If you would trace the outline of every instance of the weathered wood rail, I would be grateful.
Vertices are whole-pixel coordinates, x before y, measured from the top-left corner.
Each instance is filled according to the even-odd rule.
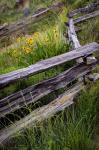
[[[3,116],[16,110],[28,105],[28,104],[36,102],[36,101],[54,91],[65,87],[70,83],[75,80],[89,73],[96,68],[97,65],[99,65],[99,60],[95,61],[97,62],[90,64],[92,65],[87,65],[84,63],[79,64],[73,67],[59,75],[55,77],[48,80],[42,82],[36,85],[32,86],[29,87],[16,93],[9,96],[1,100],[0,101],[0,117],[4,117]]]
[[[30,24],[33,23],[34,23],[43,18],[45,18],[43,17],[47,15],[51,12],[54,11],[54,12],[58,10],[64,6],[64,3],[56,3],[58,4],[48,7],[50,8],[45,9],[42,11],[32,15],[32,16],[26,18],[22,20],[11,24],[5,25],[3,27],[3,24],[0,28],[0,38],[1,40],[5,38],[7,36],[11,36],[11,35],[16,33],[14,32],[22,31],[23,33],[23,29],[25,31],[26,30],[25,27]]]
[[[74,24],[77,24],[85,21],[89,19],[91,19],[99,15],[99,10],[96,11],[91,13],[77,18],[78,19],[74,19]]]
[[[0,75],[0,88],[1,88],[9,84],[10,83],[17,81],[20,79],[27,77],[31,75],[38,74],[36,73],[42,72],[46,70],[56,66],[59,65],[60,65],[67,62],[68,61],[72,61],[70,60],[76,59],[80,57],[85,57],[93,53],[94,52],[99,51],[99,44],[98,44],[94,42],[95,43],[93,43],[83,46],[82,47],[70,52],[57,56],[50,58],[46,60],[41,61],[37,63],[26,68],[20,69],[3,75]]]
[[[69,12],[68,16],[71,17],[72,17],[79,14],[84,14],[92,12],[98,9],[99,9],[99,2],[90,4],[87,6],[86,7],[77,9],[70,12]]]
[[[77,83],[73,84],[73,87],[69,87],[69,90],[64,92],[63,94],[59,96],[59,97],[48,104],[39,108],[38,108],[22,119],[16,122],[5,129],[0,130],[0,142],[1,146],[5,143],[17,133],[15,132],[21,132],[25,129],[30,127],[43,120],[54,115],[56,113],[68,107],[74,103],[73,98],[74,100],[75,96],[85,87],[83,80],[79,80],[82,76],[85,82],[85,77],[90,80],[93,81],[97,80],[99,78],[99,74],[97,73],[92,74],[92,72],[96,67],[99,63],[99,58],[96,58],[92,56],[93,53],[98,51],[99,53],[99,44],[95,43],[95,42],[82,46],[79,41],[75,30],[75,24],[84,21],[93,17],[93,14],[97,14],[96,11],[92,12],[93,11],[99,8],[99,3],[95,3],[84,8],[85,9],[81,8],[78,10],[74,11],[69,14],[69,22],[67,23],[68,29],[68,33],[69,41],[72,47],[72,51],[71,51],[67,53],[44,60],[41,61],[26,68],[20,69],[6,74],[0,75],[0,88],[3,88],[10,84],[11,84],[22,79],[44,71],[56,66],[61,65],[67,62],[67,61],[76,60],[77,64],[72,67],[69,69],[56,76],[49,79],[41,82],[35,85],[33,85],[10,95],[0,100],[0,118],[4,117],[8,114],[13,113],[17,110],[21,108],[23,108],[31,104],[36,102],[45,96],[56,90],[61,89],[65,87],[74,81]],[[85,16],[75,19],[71,18],[80,12],[81,13],[87,13],[91,12],[92,17],[85,17]],[[87,16],[91,16],[90,14],[87,14]]]
[[[79,83],[74,87],[70,89],[70,90],[66,92],[62,95],[61,95],[55,100],[49,103],[49,104],[37,109],[32,112],[27,116],[9,127],[3,130],[1,130],[0,135],[0,143],[4,144],[7,140],[11,138],[15,133],[20,132],[27,128],[31,127],[36,124],[37,124],[37,122],[43,121],[43,120],[48,118],[52,116],[56,113],[63,110],[67,107],[74,103],[73,100],[74,98],[81,89],[83,89],[83,83]]]

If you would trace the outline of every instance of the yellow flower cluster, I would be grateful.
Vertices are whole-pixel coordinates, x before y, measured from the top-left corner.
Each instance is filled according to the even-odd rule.
[[[18,54],[22,55],[22,53],[25,54],[29,54],[33,52],[35,48],[38,44],[37,43],[41,44],[42,45],[47,44],[47,45],[55,41],[55,42],[58,41],[59,35],[59,27],[57,26],[54,27],[48,30],[48,32],[41,33],[37,32],[33,33],[33,35],[25,37],[19,37],[17,40],[18,44],[19,42],[18,51],[20,51],[16,53],[20,53]],[[14,55],[16,55],[15,52],[14,53],[13,51]]]
[[[26,40],[26,44],[31,45],[33,44],[33,38],[27,38]]]
[[[28,54],[33,50],[29,47],[22,47],[22,50],[27,54]]]
[[[36,42],[39,36],[39,34],[40,33],[36,32],[32,35],[27,37],[18,37],[16,41],[18,43],[19,43],[18,51],[19,50],[22,52],[23,51],[26,55],[27,54],[31,53],[36,44]],[[21,51],[21,50],[22,50],[22,51]]]

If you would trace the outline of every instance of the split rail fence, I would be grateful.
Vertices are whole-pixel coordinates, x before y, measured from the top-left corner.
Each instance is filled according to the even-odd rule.
[[[56,12],[57,14],[57,11],[61,10],[61,9],[64,5],[64,3],[58,3],[54,5],[47,8],[42,8],[44,9],[39,10],[33,14],[33,15],[26,18],[19,20],[21,21],[10,23],[12,24],[5,24],[1,26],[0,27],[0,39],[1,41],[7,37],[12,37],[10,36],[15,35],[17,36],[17,34],[14,34],[18,32],[18,34],[20,34],[26,32],[26,30],[28,26],[29,25],[35,23],[40,20],[47,16],[53,12],[55,13]]]
[[[74,103],[74,101],[73,101],[75,97],[84,87],[85,78],[89,79],[90,80],[95,80],[99,78],[99,74],[92,74],[92,71],[95,70],[96,66],[99,65],[99,58],[95,58],[93,55],[94,52],[99,52],[99,44],[94,42],[81,46],[81,45],[77,37],[77,36],[74,25],[86,20],[94,17],[99,14],[99,3],[95,3],[83,8],[81,8],[71,12],[68,15],[68,20],[70,20],[66,24],[68,28],[68,35],[69,43],[70,41],[72,47],[72,51],[44,60],[41,61],[26,68],[20,69],[6,74],[0,75],[0,89],[7,87],[7,86],[25,78],[29,77],[59,65],[61,65],[67,62],[72,60],[76,60],[76,65],[56,76],[47,80],[45,80],[35,85],[33,85],[17,92],[0,100],[0,118],[4,117],[8,114],[13,113],[17,110],[34,103],[41,99],[43,97],[57,90],[65,87],[71,83],[71,82],[76,81],[76,83],[74,83],[72,87],[70,85],[69,90],[65,91],[62,95],[59,95],[59,97],[48,104],[38,108],[19,121],[17,121],[12,125],[8,127],[1,130],[0,131],[0,141],[1,145],[5,143],[17,132],[22,132],[24,129],[32,126],[38,122],[42,121],[47,118],[52,116],[56,113],[68,107]],[[82,14],[87,13],[91,13],[86,15],[85,15],[76,19],[72,19],[74,18],[72,17],[81,13]]]

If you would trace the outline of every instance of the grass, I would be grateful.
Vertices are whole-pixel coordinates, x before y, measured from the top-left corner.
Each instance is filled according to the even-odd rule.
[[[53,117],[45,121],[38,124],[30,129],[28,129],[22,134],[17,133],[15,137],[10,142],[7,146],[7,150],[15,150],[13,149],[22,150],[98,150],[97,144],[95,140],[94,141],[94,137],[96,130],[96,125],[99,124],[98,120],[99,114],[98,105],[99,107],[99,80],[95,83],[91,83],[89,82],[85,90],[81,92],[77,98],[75,99],[76,103],[74,105]],[[69,4],[68,8],[63,11],[58,17],[56,14],[53,18],[53,21],[55,16],[55,22],[51,21],[52,17],[50,18],[50,22],[46,19],[42,21],[38,26],[38,22],[35,26],[34,24],[34,29],[30,32],[32,37],[22,37],[13,42],[17,42],[17,47],[8,49],[4,52],[0,53],[0,74],[6,73],[20,68],[26,67],[37,62],[38,61],[67,52],[69,49],[69,45],[65,38],[64,38],[63,34],[66,29],[63,23],[67,21],[66,17],[67,9],[72,8],[77,8],[90,2],[86,0],[82,2],[81,0],[74,1],[70,0],[72,1],[67,1]],[[3,90],[1,90],[0,97],[4,97],[14,92],[24,88],[30,85],[32,85],[50,77],[54,76],[67,69],[73,66],[74,62],[70,62],[50,70],[39,74],[17,83]],[[99,42],[98,35],[99,30],[98,26],[99,22],[99,18],[91,20],[94,22],[89,21],[86,23],[80,25],[83,30],[78,33],[78,36],[82,45],[89,43],[94,41]],[[53,2],[51,0],[47,1],[40,1],[42,0],[37,1],[35,0],[31,8],[35,6],[40,8],[43,4],[47,6]],[[52,99],[56,98],[59,93],[55,92],[42,99],[42,105],[44,101],[48,102]],[[23,117],[28,113],[22,110],[17,113]],[[2,124],[6,125],[9,123],[4,120],[0,120]],[[14,117],[14,113],[12,118],[7,119],[14,120],[18,117]],[[97,67],[96,72],[99,72],[99,67]],[[10,19],[13,20],[12,15]],[[6,13],[4,17],[7,17]],[[37,31],[34,34],[33,31]],[[6,19],[3,17],[4,21]],[[29,109],[30,112],[30,106]]]
[[[0,74],[8,73],[9,72],[18,69],[26,67],[39,61],[43,59],[45,59],[61,54],[66,52],[69,50],[69,46],[63,34],[65,30],[64,23],[65,20],[66,22],[65,13],[66,15],[66,10],[65,10],[58,16],[56,16],[57,18],[56,22],[51,27],[52,23],[53,22],[46,22],[44,20],[43,24],[45,23],[46,25],[46,26],[41,33],[41,31],[38,31],[30,35],[32,36],[28,37],[20,37],[14,42],[17,42],[17,46],[11,49],[12,48],[7,49],[7,51],[0,53]],[[20,84],[20,82],[15,85],[16,86],[11,86],[1,92],[0,97],[4,96],[2,95],[7,95],[18,90],[19,88],[26,87],[26,85],[30,85],[34,83],[40,82],[41,80],[46,79],[55,75],[59,73],[66,68],[70,68],[68,67],[71,66],[72,63],[66,63],[68,64],[63,66],[65,67],[57,67],[48,71],[29,78],[29,80],[25,81]],[[60,24],[59,22],[60,20]]]
[[[98,33],[99,31],[99,26],[98,28],[99,20],[99,16],[97,16],[97,17],[88,21],[86,22],[88,23],[84,22],[86,23],[82,23],[78,26],[81,27],[82,27],[81,33],[80,31],[78,35],[80,41],[81,41],[82,46],[83,45],[87,43],[94,42],[95,42],[99,43]]]
[[[9,149],[14,148],[13,145],[19,150],[62,150],[60,149],[67,150],[94,150],[97,148],[95,142],[91,139],[93,139],[93,135],[95,131],[96,119],[97,121],[99,113],[98,110],[99,101],[98,103],[99,91],[99,83],[98,81],[95,85],[90,84],[85,91],[82,92],[79,97],[76,98],[77,103],[76,101],[75,105],[67,109],[54,117],[47,120],[30,129],[28,129],[23,133],[25,134],[18,134],[14,140],[12,140],[9,146]],[[88,87],[92,86],[91,87],[91,88]]]
[[[11,36],[7,35],[9,36],[2,38],[4,39],[0,39],[0,48],[4,47],[8,47],[6,46],[10,45],[15,42],[16,37],[20,36],[21,37],[25,35],[25,34],[29,35],[34,33],[35,32],[41,31],[45,31],[45,28],[49,28],[49,24],[50,26],[50,27],[55,25],[56,21],[57,21],[57,17],[60,11],[55,11],[57,12],[51,11],[49,13],[45,15],[45,17],[41,20],[39,17],[38,22],[31,24],[28,25],[23,32],[20,33],[20,31],[16,33],[15,31],[13,35],[14,36]],[[2,11],[2,7],[7,7],[5,6],[7,5],[8,8],[9,6],[9,9],[4,11],[0,13],[0,18],[1,26],[4,22],[4,24],[10,24],[11,22],[15,22],[19,21],[24,18],[22,11],[22,10],[17,11],[14,9],[13,9],[15,2],[15,0],[13,3],[13,0],[12,0],[12,4],[11,6],[11,2],[8,0],[7,4],[6,3],[5,5],[5,0],[4,2],[2,1],[0,6]],[[32,12],[31,13],[32,16],[34,12],[35,14],[35,10],[36,12],[39,7],[39,9],[42,8],[46,8],[50,5],[54,5],[52,4],[57,2],[53,1],[53,3],[48,0],[46,3],[43,0],[40,4],[35,1],[32,4],[32,0],[31,3],[31,8],[30,8]],[[48,4],[48,5],[46,4],[47,2]],[[34,8],[32,8],[33,5]],[[3,18],[4,20],[1,19]]]
[[[7,0],[9,1],[5,0],[0,0],[0,6],[1,10],[0,15],[0,24],[6,23],[10,23],[23,18],[24,16],[23,17],[23,13],[22,9],[18,10],[18,12],[15,8],[14,10],[15,2],[15,0]],[[58,0],[53,0],[55,1],[51,0],[46,0],[48,1],[44,0],[31,0],[30,5],[30,13],[33,14],[37,9],[44,8],[48,7],[54,3],[60,1]],[[2,12],[2,8],[4,7],[4,9]]]

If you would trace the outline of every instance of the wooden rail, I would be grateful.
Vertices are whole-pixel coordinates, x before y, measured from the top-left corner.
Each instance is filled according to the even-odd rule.
[[[33,126],[33,125],[37,124],[37,122],[43,121],[43,120],[48,118],[52,116],[58,112],[63,110],[67,107],[73,104],[73,100],[74,98],[81,89],[83,89],[83,83],[79,83],[74,87],[70,89],[70,90],[66,92],[62,95],[61,95],[55,100],[49,103],[49,104],[37,109],[32,112],[27,116],[19,121],[18,121],[9,127],[3,130],[1,130],[0,135],[0,140],[1,146],[8,140],[16,133],[21,132],[27,128],[28,126],[28,128]]]
[[[99,58],[92,57],[92,54],[97,51],[99,51],[99,44],[95,43],[95,42],[88,44],[84,46],[81,46],[76,33],[74,24],[84,21],[93,17],[93,14],[96,16],[96,12],[91,13],[91,15],[89,14],[86,16],[80,17],[75,20],[71,17],[79,13],[91,12],[95,10],[97,8],[99,8],[99,3],[95,3],[84,8],[81,8],[70,13],[69,15],[68,30],[68,35],[70,43],[72,43],[72,51],[69,52],[61,55],[57,56],[44,60],[41,61],[26,68],[20,69],[6,74],[0,75],[0,88],[2,88],[10,84],[19,80],[49,69],[58,65],[62,65],[62,64],[75,59],[78,64],[58,75],[57,76],[47,80],[43,81],[42,82],[35,85],[33,85],[25,89],[11,95],[0,100],[0,117],[5,117],[5,115],[15,111],[37,101],[44,96],[49,94],[54,91],[65,87],[70,83],[75,80],[77,83],[67,91],[63,94],[59,96],[59,97],[48,104],[39,108],[38,108],[22,119],[11,125],[5,129],[0,130],[0,142],[1,146],[7,141],[11,138],[17,133],[15,132],[20,132],[24,131],[24,129],[31,127],[37,123],[52,116],[56,113],[60,111],[73,104],[74,102],[73,100],[78,93],[84,88],[84,84],[82,79],[80,83],[78,79],[82,77],[89,79],[93,81],[97,80],[99,78],[99,74],[90,74],[96,67],[99,63]],[[89,59],[91,59],[91,63],[88,63]]]
[[[65,24],[68,26],[68,35],[70,43],[72,43],[72,47],[75,48],[80,48],[81,46],[76,33],[74,24],[76,24],[87,20],[88,19],[93,18],[98,15],[99,15],[99,10],[94,12],[93,12],[90,14],[85,15],[87,16],[82,16],[76,19],[73,19],[69,14],[68,18],[69,16],[69,22]],[[95,57],[88,57],[87,60],[88,63],[91,63],[93,61],[94,62],[95,61]],[[77,62],[79,63],[83,61],[81,58],[76,60],[78,61]],[[93,6],[92,4],[91,6]],[[89,9],[89,6],[88,7]]]
[[[66,86],[73,81],[89,73],[94,69],[95,69],[98,64],[99,66],[99,60],[95,61],[97,62],[90,64],[92,65],[87,65],[84,63],[79,64],[57,76],[48,80],[46,80],[36,85],[32,86],[29,87],[16,93],[9,96],[5,98],[0,100],[0,117],[4,117],[7,114],[23,107],[28,105],[28,104],[36,102],[36,101],[54,91],[64,87]]]
[[[74,24],[77,24],[85,21],[89,19],[91,19],[99,15],[99,10],[96,11],[91,13],[80,17],[76,19],[74,19]]]
[[[95,81],[99,79],[99,73],[94,73],[89,75],[88,74],[88,79],[92,81]]]
[[[26,68],[20,69],[3,75],[0,75],[0,88],[1,88],[9,84],[10,83],[14,82],[26,77],[39,73],[56,66],[59,65],[60,65],[68,61],[70,61],[74,59],[76,59],[80,57],[85,57],[93,53],[94,52],[99,51],[99,44],[98,44],[94,42],[95,43],[93,43],[83,46],[82,47],[70,52],[57,56],[50,58],[46,60],[41,61],[37,63]]]
[[[18,22],[13,23],[8,25],[1,26],[0,29],[0,39],[2,39],[6,37],[7,36],[11,36],[14,32],[14,35],[16,31],[18,31],[22,30],[23,33],[24,26],[25,27],[30,24],[33,23],[34,23],[41,19],[48,14],[50,13],[48,12],[54,11],[54,12],[58,10],[59,9],[64,6],[64,3],[58,3],[55,5],[51,6],[48,8],[38,13],[34,14],[31,16],[25,19]]]
[[[79,41],[77,37],[76,30],[75,32],[74,22],[72,18],[69,19],[68,28],[68,32],[69,42],[72,43],[72,48],[74,49],[82,47],[81,46]]]
[[[77,49],[83,47],[81,46],[76,33],[73,19],[71,18],[69,18],[68,27],[68,33],[69,41],[72,47],[72,49],[76,49],[79,50]],[[75,60],[77,61],[75,62],[79,63],[83,62],[82,58],[80,58]]]
[[[94,11],[98,9],[99,9],[99,2],[95,3],[93,3],[83,8],[80,8],[72,11],[67,15],[70,17],[72,17],[80,13],[82,14],[85,13],[89,13]]]

